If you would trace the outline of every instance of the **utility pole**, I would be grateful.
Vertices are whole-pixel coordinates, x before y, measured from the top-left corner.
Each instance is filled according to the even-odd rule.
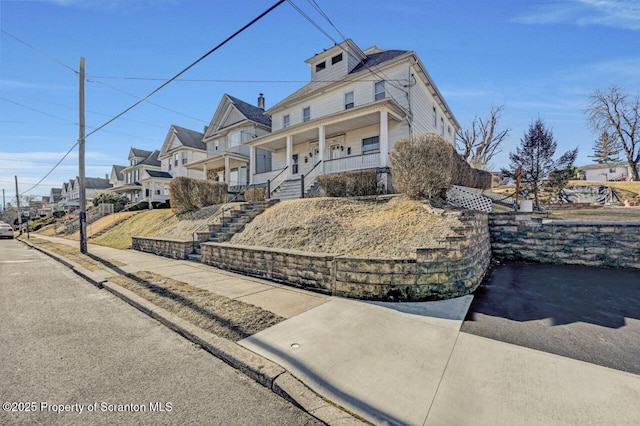
[[[18,219],[19,229],[19,233],[22,234],[22,216],[20,208],[20,202],[19,195],[18,182],[17,175],[14,176],[15,180],[16,197],[17,205]]]
[[[85,105],[84,92],[85,70],[85,57],[80,57],[79,80],[79,187],[79,207],[80,211],[79,215],[80,229],[80,250],[82,254],[87,254],[86,225],[86,201],[85,178]]]
[[[5,194],[5,190],[3,187],[2,191],[3,195],[3,208],[2,213],[3,217],[6,216],[6,209]]]

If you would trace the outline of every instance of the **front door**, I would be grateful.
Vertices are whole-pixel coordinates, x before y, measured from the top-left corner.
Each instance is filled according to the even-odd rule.
[[[297,154],[293,154],[292,157],[292,174],[298,174],[299,169],[298,158],[299,160],[299,155]]]
[[[341,154],[341,147],[339,144],[335,144],[330,146],[330,159],[333,160],[340,158]]]

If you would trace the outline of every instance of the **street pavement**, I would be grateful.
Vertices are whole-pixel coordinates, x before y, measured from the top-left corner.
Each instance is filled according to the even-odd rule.
[[[122,251],[90,245],[89,251],[101,257],[123,262],[122,270],[152,270],[221,294],[242,298],[252,297],[252,302],[275,313],[287,311],[287,320],[239,342],[244,347],[280,365],[320,395],[375,424],[395,424],[428,425],[599,424],[640,425],[640,376],[588,362],[461,331],[473,296],[446,301],[413,303],[375,303],[319,295],[185,261],[178,261],[126,250]],[[637,316],[623,312],[624,322],[635,321]],[[107,278],[117,270],[99,272]],[[546,314],[563,315],[546,310]]]
[[[89,424],[148,424],[273,425],[277,424],[304,425],[322,423],[295,406],[111,294],[88,283],[57,262],[17,241],[3,240],[0,245],[0,401],[4,405],[0,415],[0,424],[84,425]]]

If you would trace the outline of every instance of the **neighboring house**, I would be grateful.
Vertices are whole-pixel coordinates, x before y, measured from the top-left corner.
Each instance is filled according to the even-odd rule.
[[[617,163],[601,164],[594,164],[578,167],[578,168],[583,175],[585,180],[592,181],[621,181],[628,180],[632,175],[631,168],[627,162],[615,162]]]
[[[262,184],[270,179],[272,192],[287,181],[293,185],[305,174],[305,187],[310,187],[319,174],[371,168],[381,169],[388,178],[389,152],[396,141],[411,134],[437,132],[453,145],[459,124],[416,53],[412,51],[379,49],[375,47],[362,51],[352,40],[347,40],[306,60],[311,69],[311,81],[306,85],[266,111],[272,119],[272,133],[248,141],[252,161],[259,148],[271,152],[271,171],[254,170],[251,174],[251,183]]]
[[[203,141],[203,133],[191,130],[174,125],[171,125],[162,147],[158,158],[161,162],[161,171],[168,173],[172,177],[189,177],[199,179],[204,179],[205,175],[202,170],[188,169],[186,165],[195,161],[202,160],[207,156],[205,143]]]
[[[61,200],[62,196],[62,189],[60,188],[51,188],[51,189],[49,197],[49,205],[52,209],[53,212],[59,211],[59,204]]]
[[[79,176],[62,184],[60,191],[60,197],[59,201],[56,205],[56,210],[59,211],[61,210],[70,212],[80,207],[80,189]],[[87,204],[90,203],[94,196],[112,187],[107,175],[103,178],[85,177],[85,197]]]
[[[109,181],[114,189],[115,188],[121,186],[125,184],[125,178],[122,172],[126,167],[126,166],[117,165],[113,165],[111,172],[109,176]]]
[[[128,158],[129,162],[129,166],[125,167],[120,171],[124,180],[121,185],[111,188],[110,191],[124,195],[132,202],[142,201],[147,197],[160,192],[152,201],[165,201],[169,198],[168,191],[168,179],[164,177],[156,179],[148,172],[161,172],[161,163],[158,158],[160,150],[149,151],[135,148],[131,148]]]
[[[229,95],[224,94],[204,134],[203,141],[206,145],[206,158],[191,162],[185,165],[190,170],[201,172],[208,180],[223,181],[228,183],[230,192],[243,189],[249,181],[250,150],[246,143],[267,134],[271,131],[271,120],[264,110],[264,97],[260,93],[257,107]],[[271,169],[271,154],[269,150],[255,149],[252,163],[255,170],[263,172]]]

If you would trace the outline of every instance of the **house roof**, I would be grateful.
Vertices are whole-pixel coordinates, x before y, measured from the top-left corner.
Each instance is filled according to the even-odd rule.
[[[134,148],[132,147],[130,151],[130,157],[132,156],[141,158],[145,158],[152,154],[152,151],[150,151]]]
[[[158,150],[154,150],[153,152],[149,152],[149,154],[144,160],[137,164],[141,165],[145,165],[161,167],[161,163],[158,159],[158,158],[160,151]]]
[[[175,125],[171,125],[175,130],[177,137],[184,146],[193,148],[197,149],[206,150],[206,144],[202,140],[204,135],[202,133]]]
[[[98,178],[86,177],[85,180],[85,188],[94,189],[104,189],[111,188],[111,184],[108,179],[104,178]]]
[[[225,94],[231,101],[238,111],[248,119],[255,122],[266,126],[271,127],[271,120],[270,116],[266,115],[262,109],[241,100],[230,95]]]
[[[376,53],[368,54],[366,58],[357,65],[349,74],[354,74],[372,67],[378,66],[410,51],[403,50],[385,50]]]
[[[51,194],[54,195],[60,195],[62,191],[62,189],[60,188],[51,188]]]
[[[170,173],[162,171],[158,171],[145,169],[145,171],[150,177],[157,178],[166,178],[170,179],[173,177]]]
[[[112,172],[115,172],[116,174],[116,178],[119,180],[124,180],[124,176],[122,172],[122,170],[127,166],[113,165],[112,168]]]
[[[269,114],[281,107],[284,107],[291,102],[297,101],[317,90],[326,87],[331,84],[343,82],[347,78],[372,67],[376,67],[393,60],[412,51],[400,50],[384,50],[376,49],[374,53],[366,54],[366,57],[350,72],[344,76],[333,81],[318,85],[318,82],[312,81],[308,83],[269,109]]]
[[[616,162],[612,163],[592,164],[583,166],[579,166],[578,169],[583,170],[587,170],[606,169],[614,167],[627,167],[629,163],[625,162]]]

